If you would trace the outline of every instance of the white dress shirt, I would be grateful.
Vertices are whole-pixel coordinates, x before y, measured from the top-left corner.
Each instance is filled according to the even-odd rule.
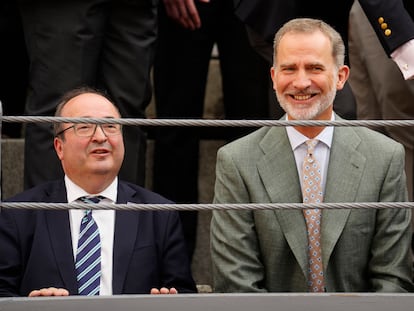
[[[333,125],[329,127],[325,127],[321,133],[314,138],[315,139],[319,140],[319,142],[316,146],[314,150],[314,156],[319,163],[321,168],[322,186],[321,184],[323,193],[325,193],[326,178],[327,174],[330,155],[330,150],[332,143],[334,129]],[[290,127],[286,127],[287,134],[294,154],[297,168],[299,176],[300,182],[302,185],[302,169],[303,161],[307,152],[307,148],[306,141],[310,139],[302,134],[293,127],[288,126]],[[333,113],[330,120],[335,120]]]
[[[412,39],[399,47],[390,55],[393,60],[398,66],[403,75],[405,80],[414,79],[414,39]]]
[[[93,217],[99,229],[101,244],[101,270],[102,272],[100,286],[100,295],[112,295],[112,280],[114,229],[115,223],[115,210],[93,210]],[[76,260],[77,247],[81,220],[84,215],[84,210],[80,210],[70,209],[69,214],[74,261]],[[91,195],[75,184],[65,175],[65,181],[68,203],[75,203],[81,197]],[[100,193],[92,195],[100,195],[106,198],[101,201],[103,203],[116,203],[118,179],[116,178],[105,190]]]

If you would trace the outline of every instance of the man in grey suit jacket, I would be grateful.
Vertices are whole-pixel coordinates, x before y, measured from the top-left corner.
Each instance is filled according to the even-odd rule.
[[[319,140],[314,153],[322,168],[323,202],[387,202],[407,200],[404,169],[404,149],[400,144],[376,132],[365,128],[343,127],[274,127],[265,127],[223,147],[218,152],[214,203],[302,203],[301,180],[301,167],[306,150],[304,143],[311,138]],[[302,210],[256,210],[252,211],[214,211],[211,226],[211,245],[215,290],[222,292],[308,292],[308,247],[307,230]],[[321,226],[321,243],[325,290],[329,292],[368,292],[372,291],[401,292],[412,290],[410,246],[411,230],[410,225],[411,211],[406,209],[338,209],[322,211]],[[286,112],[288,120],[333,120],[338,118],[333,111],[332,104],[336,91],[342,88],[349,75],[349,68],[344,65],[344,45],[338,33],[322,21],[310,19],[298,19],[288,22],[275,36],[275,61],[271,71],[274,89],[281,105]]]

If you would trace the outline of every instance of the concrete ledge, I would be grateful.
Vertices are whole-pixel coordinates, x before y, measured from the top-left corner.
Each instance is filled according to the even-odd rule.
[[[209,311],[248,311],[252,310],[271,311],[277,310],[282,311],[300,310],[315,311],[326,310],[349,311],[402,311],[411,310],[414,303],[414,295],[410,294],[342,293],[326,293],[310,294],[302,293],[278,294],[274,293],[230,294],[212,294],[148,295],[125,295],[117,296],[83,297],[79,296],[61,297],[15,298],[0,298],[0,309],[9,311],[32,310],[52,311],[56,310],[65,311],[79,310],[98,311],[113,310],[132,311],[161,310],[184,311],[204,310]]]

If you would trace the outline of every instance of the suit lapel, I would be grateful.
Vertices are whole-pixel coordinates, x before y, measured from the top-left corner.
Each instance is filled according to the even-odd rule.
[[[333,144],[330,156],[324,199],[326,203],[354,202],[358,189],[359,184],[364,170],[366,158],[355,149],[361,142],[360,138],[356,135],[353,129],[337,127],[334,132]],[[346,223],[351,210],[347,209],[337,209],[335,210],[327,210],[323,211],[322,226],[323,262],[327,264],[334,248],[341,234]]]
[[[46,222],[48,227],[51,244],[54,253],[57,266],[59,269],[61,276],[66,288],[72,294],[77,293],[77,284],[75,271],[71,237],[68,211],[54,210],[47,210],[45,213]],[[45,201],[50,203],[54,202],[59,203],[67,203],[66,190],[62,181],[57,187],[46,193],[46,197]]]
[[[264,154],[263,158],[258,162],[257,167],[265,188],[270,198],[272,203],[298,203],[302,202],[301,192],[298,174],[293,153],[285,129],[273,127],[263,139],[260,144]],[[307,257],[306,248],[307,242],[306,227],[302,211],[298,210],[275,210],[274,213],[289,245],[294,255],[304,274],[307,275]]]
[[[124,283],[129,265],[130,259],[133,253],[134,246],[136,241],[139,222],[139,212],[127,211],[121,211],[117,210],[115,218],[114,246],[113,255],[113,294],[122,294]],[[122,183],[119,183],[118,190],[118,203],[125,204],[134,197],[135,191],[131,190],[130,188],[124,187]],[[133,203],[138,203],[135,199]]]
[[[258,163],[258,170],[266,190],[273,203],[302,202],[300,183],[293,153],[285,130],[281,128],[271,128],[260,144],[265,156]],[[359,182],[362,177],[365,165],[365,157],[355,149],[362,142],[352,129],[337,127],[334,132],[333,143],[330,158],[324,198],[324,202],[353,202],[357,193]],[[304,274],[307,275],[307,252],[306,247],[307,243],[306,226],[302,212],[298,210],[275,210],[275,214],[291,249]],[[326,266],[347,221],[350,210],[338,209],[323,211],[322,228],[323,260]]]

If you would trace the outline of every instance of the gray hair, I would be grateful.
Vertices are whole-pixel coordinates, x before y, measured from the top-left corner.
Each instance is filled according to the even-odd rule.
[[[332,47],[332,55],[338,68],[344,65],[345,53],[345,46],[343,41],[340,35],[336,30],[326,23],[322,21],[317,19],[307,18],[297,18],[289,21],[282,26],[275,35],[273,48],[274,48],[273,60],[273,64],[276,65],[276,58],[278,50],[279,45],[282,37],[288,33],[306,33],[311,34],[317,31],[321,32],[330,40]]]

